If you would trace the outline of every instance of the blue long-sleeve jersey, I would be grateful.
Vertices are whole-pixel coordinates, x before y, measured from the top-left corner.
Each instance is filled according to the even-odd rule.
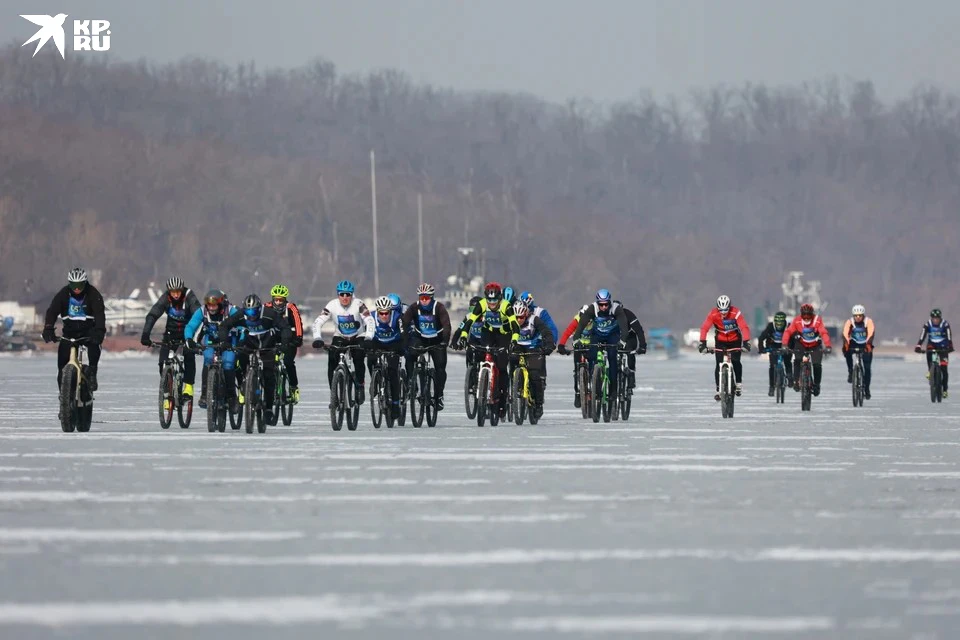
[[[205,307],[196,310],[185,328],[184,334],[186,337],[205,344],[209,344],[213,338],[217,337],[217,330],[220,323],[228,316],[232,316],[238,314],[240,309],[230,304],[226,314],[208,314]],[[231,342],[235,346],[237,342],[237,336],[235,331]]]
[[[547,310],[544,307],[536,306],[531,311],[534,316],[538,317],[542,320],[553,335],[555,344],[559,338],[559,334],[557,326]]]

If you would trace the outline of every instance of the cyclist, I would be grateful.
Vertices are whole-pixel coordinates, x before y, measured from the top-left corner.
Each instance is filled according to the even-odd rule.
[[[521,299],[513,304],[513,309],[519,328],[519,336],[512,350],[511,364],[515,364],[519,359],[519,354],[528,353],[525,358],[527,369],[529,373],[532,393],[538,418],[542,413],[546,383],[545,356],[553,352],[555,345],[552,333],[544,320],[533,314],[528,307]]]
[[[303,346],[303,330],[301,314],[295,303],[288,301],[289,289],[283,284],[277,284],[270,290],[271,300],[266,306],[275,308],[279,314],[285,317],[292,333],[292,338],[290,346],[283,354],[284,362],[289,380],[293,403],[297,404],[300,398],[297,371],[295,361],[299,348]]]
[[[718,297],[715,308],[710,311],[700,329],[699,352],[704,353],[707,348],[706,338],[708,330],[712,327],[715,331],[715,354],[716,358],[715,377],[716,392],[714,397],[716,401],[720,401],[721,397],[719,390],[719,375],[720,365],[724,359],[723,350],[734,349],[730,354],[735,376],[735,395],[739,397],[742,393],[742,373],[741,352],[735,349],[741,348],[750,351],[750,332],[749,327],[740,310],[731,304],[729,296],[723,294]]]
[[[204,305],[195,312],[185,328],[186,345],[196,352],[202,347],[204,359],[201,398],[198,405],[201,409],[207,408],[206,369],[213,361],[215,344],[219,342],[219,328],[224,319],[238,313],[237,308],[229,303],[224,292],[218,289],[212,289],[204,296]],[[222,361],[227,398],[235,412],[236,394],[236,376],[235,367],[236,353],[232,350],[222,351]],[[231,346],[235,346],[237,342],[236,330],[231,338]]]
[[[391,411],[393,418],[398,418],[400,414],[400,391],[399,368],[400,357],[404,352],[404,345],[405,337],[401,322],[401,316],[394,303],[388,296],[381,296],[376,299],[374,307],[376,312],[373,337],[362,344],[367,352],[367,366],[372,375],[373,369],[377,356],[376,351],[388,351],[386,376],[390,387],[392,402]]]
[[[785,312],[779,311],[774,314],[773,321],[769,323],[757,339],[758,353],[770,353],[777,350],[783,349],[782,337],[787,325]],[[775,396],[774,384],[777,362],[776,358],[771,357],[769,363],[769,385],[768,396]],[[781,355],[784,365],[787,380],[792,380],[792,352],[785,350]]]
[[[140,343],[147,347],[151,346],[150,335],[154,326],[161,316],[166,315],[166,324],[162,339],[165,344],[160,349],[158,367],[161,374],[170,350],[166,343],[184,342],[185,338],[184,332],[186,325],[200,307],[200,303],[192,290],[188,289],[181,278],[174,276],[166,281],[166,293],[158,299],[146,316]],[[185,345],[183,352],[184,382],[182,396],[187,400],[192,398],[196,374],[196,364],[195,353]]]
[[[395,293],[386,294],[389,300],[390,299],[393,306],[401,315],[406,311],[409,305],[403,303],[399,295]]]
[[[582,306],[569,323],[560,337],[557,343],[557,351],[562,355],[567,355],[572,352],[566,348],[566,343],[578,327],[580,318],[591,306],[590,304]],[[574,404],[575,408],[581,408],[579,388],[579,381],[577,375],[577,363],[575,358],[574,363]],[[590,342],[589,331],[585,330],[581,335],[579,340],[574,342],[574,350],[587,348]]]
[[[930,318],[923,326],[921,335],[915,348],[916,353],[923,353],[923,341],[927,341],[926,353],[927,369],[927,377],[929,378],[929,371],[932,360],[932,350],[937,349],[944,349],[950,352],[954,351],[952,340],[952,331],[950,325],[942,316],[942,311],[938,308],[933,308],[930,313]],[[948,380],[948,367],[942,362],[943,398],[947,398]]]
[[[824,353],[828,354],[832,352],[832,348],[829,335],[819,315],[816,315],[812,304],[806,303],[800,307],[800,315],[794,318],[785,331],[782,337],[782,343],[795,347],[796,355],[794,370],[794,389],[799,392],[802,356],[807,353],[811,355],[814,376],[813,395],[819,395],[822,375],[822,360]],[[793,336],[796,336],[796,342],[792,343]],[[818,348],[822,345],[823,349]]]
[[[503,298],[503,290],[499,282],[488,282],[484,289],[484,297],[473,307],[465,320],[457,342],[457,349],[466,348],[473,324],[481,323],[481,346],[505,349],[519,337],[519,326],[511,306]],[[501,417],[505,415],[508,384],[507,373],[508,356],[505,351],[494,354],[494,364],[498,372],[498,386],[497,390]]]
[[[541,319],[547,326],[553,335],[555,344],[559,337],[559,332],[556,324],[547,310],[543,307],[536,304],[534,297],[530,291],[523,291],[520,295],[519,299],[524,302],[529,309],[531,314]]]
[[[85,270],[76,266],[67,273],[67,284],[55,294],[45,314],[44,327],[42,331],[42,339],[48,343],[56,340],[55,324],[58,317],[62,323],[62,335],[66,338],[89,338],[86,344],[88,359],[87,378],[90,391],[96,391],[98,387],[97,376],[98,363],[101,355],[101,345],[106,334],[104,302],[101,293],[89,282]],[[58,350],[58,366],[57,383],[59,388],[63,368],[70,359],[71,343],[61,340]]]
[[[312,345],[316,350],[325,346],[321,336],[322,326],[331,319],[335,319],[334,335],[331,341],[327,366],[328,385],[332,385],[333,375],[339,363],[341,353],[349,346],[361,346],[364,339],[372,338],[374,334],[374,320],[365,303],[354,297],[355,289],[354,284],[346,279],[339,282],[336,288],[337,298],[329,301],[313,323],[314,340]],[[365,378],[364,353],[358,349],[353,351],[352,357],[357,384],[356,397],[358,404],[363,404]]]
[[[472,393],[475,391],[477,371],[473,366],[477,364],[476,353],[474,347],[482,345],[482,323],[471,323],[470,330],[465,351],[465,365],[471,374],[469,391]],[[460,334],[467,322],[466,315],[451,338],[450,347],[456,349]],[[468,304],[471,311],[481,300],[481,296],[473,296]]]
[[[590,343],[587,356],[591,372],[596,360],[599,349],[604,347],[609,367],[609,376],[611,388],[616,389],[618,381],[617,349],[626,350],[627,346],[626,340],[629,332],[629,327],[626,315],[621,305],[613,301],[611,293],[606,289],[601,289],[596,292],[595,302],[582,313],[572,338],[576,342],[581,335],[588,332]]]
[[[627,384],[629,389],[635,389],[635,383],[636,357],[639,354],[645,354],[647,350],[647,346],[644,330],[636,315],[630,309],[623,307],[627,320],[629,329],[626,340],[627,360],[627,364],[628,368],[627,372],[628,380]],[[615,301],[615,304],[623,304],[619,301]]]
[[[435,289],[433,285],[423,282],[417,289],[418,303],[407,308],[402,317],[402,324],[410,335],[408,347],[428,347],[435,346],[444,347],[429,351],[434,365],[436,386],[434,404],[438,411],[444,409],[443,396],[446,379],[446,364],[447,360],[446,345],[451,332],[449,315],[444,305],[435,299]],[[406,371],[408,380],[412,380],[413,371],[418,355],[414,349],[408,349],[406,356]]]
[[[231,315],[222,321],[218,333],[218,341],[222,346],[231,341],[230,332],[236,328],[241,328],[242,334],[239,345],[249,349],[268,349],[279,345],[281,354],[290,349],[291,331],[286,319],[277,309],[265,306],[257,294],[250,294],[244,300],[242,312]],[[263,357],[261,361],[263,369],[264,420],[269,423],[273,422],[273,405],[276,388],[276,361],[274,357]],[[241,353],[237,359],[238,377],[242,381],[249,362],[249,354]]]
[[[872,319],[865,316],[865,309],[863,305],[857,304],[852,307],[852,317],[845,322],[842,331],[843,343],[842,350],[848,367],[848,383],[852,383],[853,359],[852,347],[862,348],[864,352],[861,357],[864,371],[864,399],[871,399],[870,388],[873,353],[873,345],[875,334],[875,327]]]

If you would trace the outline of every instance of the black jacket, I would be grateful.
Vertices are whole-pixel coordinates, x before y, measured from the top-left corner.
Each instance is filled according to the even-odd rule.
[[[757,338],[758,352],[763,352],[768,350],[782,347],[782,336],[786,328],[777,332],[772,322],[769,322],[765,329]]]
[[[446,344],[451,334],[451,325],[449,315],[443,304],[434,300],[430,311],[426,311],[421,308],[419,302],[410,305],[403,314],[401,320],[404,334],[411,330],[419,333],[419,317],[422,316],[426,317],[433,316],[434,322],[438,325],[438,337]]]
[[[164,333],[180,339],[184,339],[184,329],[200,306],[199,300],[191,289],[187,289],[181,299],[181,305],[175,306],[171,300],[168,292],[159,298],[148,313],[146,317],[143,329],[143,337],[149,337],[155,324],[163,315],[167,314],[166,327]]]
[[[628,337],[629,327],[626,314],[622,305],[612,302],[610,311],[617,323],[620,333],[619,340],[626,341]],[[573,341],[579,339],[585,328],[589,323],[597,318],[596,307],[595,303],[588,306],[585,312],[581,313],[578,325],[573,335]]]
[[[623,307],[624,313],[627,319],[629,329],[629,333],[636,335],[638,342],[638,348],[646,349],[647,345],[644,330],[637,317],[630,309]]]
[[[285,349],[289,347],[292,337],[291,329],[284,316],[280,315],[276,309],[272,307],[262,306],[260,315],[252,320],[247,319],[241,307],[238,313],[230,316],[220,324],[218,334],[222,342],[228,342],[231,329],[238,328],[242,331],[240,344],[249,348],[269,348],[275,346],[279,340],[281,348]]]
[[[55,294],[46,312],[44,325],[44,329],[53,329],[58,318],[63,323],[62,336],[70,338],[91,337],[97,344],[102,342],[106,334],[104,301],[101,293],[92,285],[87,283],[84,290],[80,296],[74,297],[69,287],[65,286]]]

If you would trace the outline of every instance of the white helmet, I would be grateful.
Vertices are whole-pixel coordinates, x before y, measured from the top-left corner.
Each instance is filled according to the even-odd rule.
[[[859,315],[865,315],[865,308],[863,305],[857,304],[852,307],[852,313],[854,316]]]
[[[389,311],[393,309],[394,305],[393,301],[389,297],[384,295],[379,297],[375,301],[375,307],[377,311]]]
[[[68,283],[72,283],[87,282],[88,280],[87,274],[85,270],[79,267],[75,267],[69,271],[67,275],[67,279]]]
[[[525,316],[529,314],[529,308],[526,303],[518,299],[513,306],[513,311],[515,316]]]
[[[417,292],[417,296],[435,296],[435,287],[428,283],[423,283],[418,286]]]
[[[723,312],[729,311],[731,305],[731,301],[729,296],[725,295],[720,295],[717,299],[717,309]]]

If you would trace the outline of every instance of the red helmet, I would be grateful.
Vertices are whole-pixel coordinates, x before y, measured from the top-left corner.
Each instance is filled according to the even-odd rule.
[[[484,297],[488,300],[497,302],[502,299],[502,286],[497,282],[491,281],[484,286]]]
[[[800,306],[800,314],[803,319],[811,319],[815,314],[813,305],[809,303],[806,303]]]

